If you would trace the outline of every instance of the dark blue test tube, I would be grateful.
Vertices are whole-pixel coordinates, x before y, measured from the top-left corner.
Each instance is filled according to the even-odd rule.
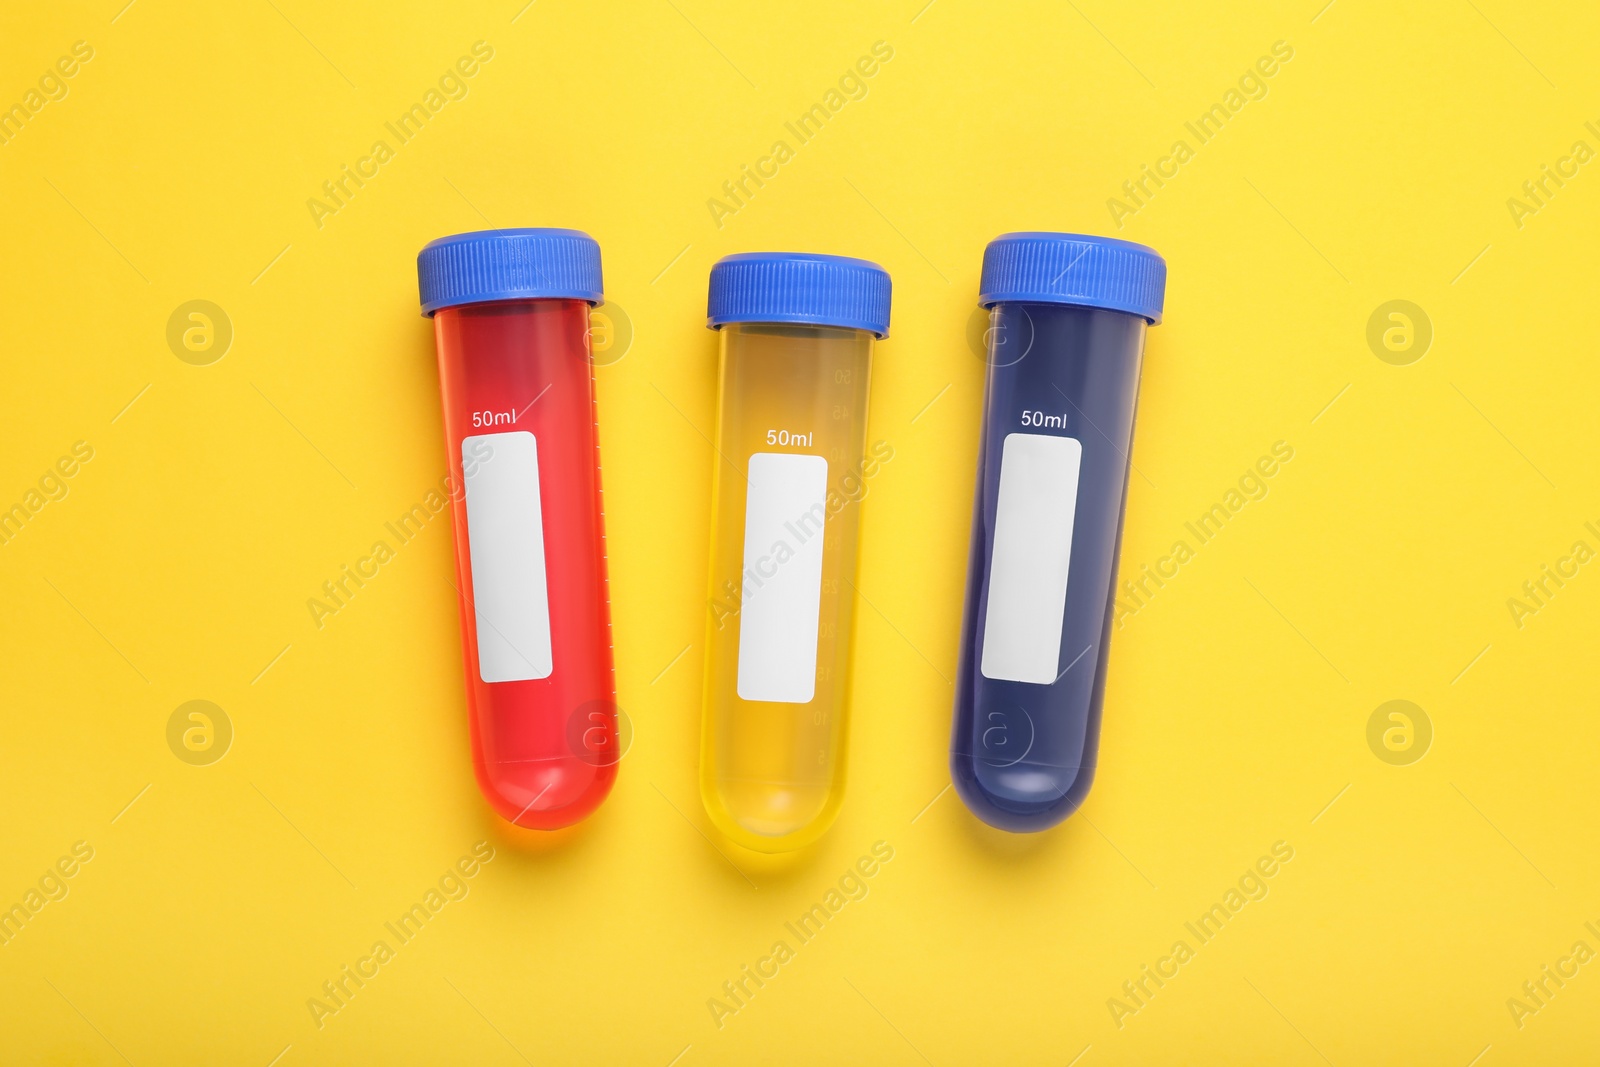
[[[1015,833],[1047,829],[1077,810],[1089,790],[1095,769],[1118,555],[1130,465],[1130,449],[1146,328],[1161,321],[1167,265],[1157,252],[1143,245],[1092,236],[1034,232],[1005,234],[991,242],[985,251],[979,303],[991,309],[982,435],[951,747],[952,781],[967,806],[986,823]]]

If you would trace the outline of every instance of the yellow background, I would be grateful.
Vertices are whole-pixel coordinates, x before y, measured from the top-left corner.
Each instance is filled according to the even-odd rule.
[[[1596,1047],[1600,964],[1591,962],[1519,1030],[1505,1003],[1600,921],[1595,701],[1600,574],[1590,563],[1519,630],[1505,603],[1600,520],[1591,318],[1600,185],[1592,163],[1518,228],[1505,202],[1600,119],[1595,16],[1577,4],[1308,2],[1233,5],[730,2],[370,4],[11,4],[0,18],[0,106],[14,103],[79,39],[96,54],[0,153],[2,506],[10,507],[79,439],[96,455],[0,554],[3,668],[0,903],[16,902],[78,840],[95,855],[0,954],[0,1057],[10,1064],[809,1063],[1560,1063]],[[631,351],[598,372],[619,696],[636,732],[613,796],[585,826],[549,837],[511,834],[481,803],[469,771],[450,530],[438,519],[319,631],[304,604],[444,474],[432,333],[417,312],[414,254],[431,237],[486,226],[579,226],[602,243],[607,291],[636,325]],[[1099,778],[1083,811],[1053,832],[1018,838],[987,830],[943,790],[983,368],[966,343],[984,242],[1002,231],[1033,228],[1112,233],[1156,246],[1170,263],[1166,323],[1150,333],[1124,546],[1126,568],[1155,560],[1277,440],[1295,459],[1114,638]],[[758,248],[829,251],[877,259],[895,278],[892,337],[879,347],[868,434],[896,448],[866,497],[849,797],[823,843],[785,863],[764,863],[715,839],[695,797],[715,344],[703,321],[707,268],[719,255]],[[479,840],[495,860],[321,1030],[305,1005]],[[344,209],[317,228],[305,204],[480,39],[495,57]],[[1119,232],[1105,204],[1280,39],[1295,58]],[[717,228],[705,204],[880,39],[895,57],[749,204]],[[1296,858],[1136,1015],[1115,1025],[1107,1004],[1280,839]],[[895,859],[720,1030],[706,1005],[879,840]],[[192,698],[219,704],[237,734],[220,763],[187,766],[166,745],[168,716]],[[1423,707],[1436,735],[1425,759],[1392,767],[1367,748],[1367,718],[1391,698]],[[192,367],[166,345],[168,315],[192,298],[224,307],[236,334],[224,359]],[[1367,347],[1367,318],[1391,298],[1424,307],[1435,337],[1420,361],[1393,367]]]

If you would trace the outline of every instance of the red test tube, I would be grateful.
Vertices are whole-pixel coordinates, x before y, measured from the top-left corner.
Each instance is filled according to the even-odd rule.
[[[422,308],[434,321],[452,499],[469,723],[475,772],[480,788],[498,814],[522,827],[551,830],[579,822],[597,807],[612,788],[619,755],[589,320],[589,307],[603,303],[599,246],[587,233],[559,229],[502,229],[449,236],[429,243],[417,257]]]

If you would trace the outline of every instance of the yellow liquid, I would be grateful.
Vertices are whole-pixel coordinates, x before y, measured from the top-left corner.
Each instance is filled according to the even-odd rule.
[[[825,832],[840,808],[844,786],[860,499],[865,490],[862,467],[872,343],[870,332],[838,328],[738,323],[721,328],[708,633],[701,761],[701,797],[714,824],[731,840],[757,851],[776,852],[802,847]],[[744,534],[750,455],[761,452],[819,455],[828,463],[815,690],[809,703],[746,701],[737,695],[741,603],[745,581]]]

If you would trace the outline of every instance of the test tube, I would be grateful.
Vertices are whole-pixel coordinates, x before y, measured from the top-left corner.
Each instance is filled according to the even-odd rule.
[[[979,303],[990,310],[983,422],[951,745],[952,782],[969,809],[990,825],[1014,832],[1046,830],[1077,810],[1090,788],[1095,770],[1136,402],[1147,324],[1160,323],[1167,265],[1155,250],[1131,242],[1074,234],[1026,232],[1005,234],[987,245]]]
[[[481,790],[499,815],[525,828],[554,829],[578,822],[599,805],[613,785],[618,757],[606,563],[589,328],[589,307],[603,303],[599,244],[582,231],[557,229],[501,229],[458,234],[430,242],[417,257],[422,310],[434,321],[452,502],[469,721],[474,769]]]
[[[839,810],[844,786],[860,498],[864,479],[881,456],[864,456],[873,340],[888,335],[891,278],[880,266],[859,259],[798,253],[750,253],[725,257],[712,267],[707,324],[719,334],[719,375],[700,791],[711,820],[728,839],[756,851],[777,852],[798,848],[824,833]]]

